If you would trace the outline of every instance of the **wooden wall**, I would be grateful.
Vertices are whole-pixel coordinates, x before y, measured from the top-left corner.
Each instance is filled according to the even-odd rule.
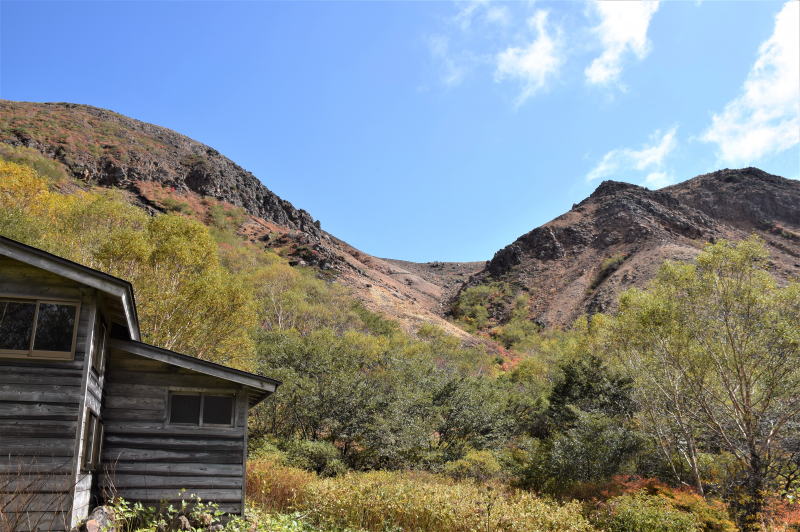
[[[246,452],[247,397],[245,392],[234,383],[140,357],[112,350],[108,360],[102,416],[105,434],[100,483],[107,494],[116,494],[129,500],[156,503],[162,500],[176,501],[193,493],[204,499],[218,502],[222,511],[239,514],[243,508],[244,461]],[[217,391],[237,394],[235,421],[233,427],[198,427],[176,426],[167,423],[168,392],[176,387],[188,391]]]
[[[0,517],[0,529],[10,529],[12,522],[17,530],[64,530],[69,528],[73,504],[73,487],[80,482],[76,475],[79,449],[77,442],[83,409],[85,360],[95,316],[95,292],[74,282],[0,256],[0,296],[24,296],[81,300],[81,307],[75,357],[73,361],[58,361],[0,358],[0,508],[6,506],[4,517]]]

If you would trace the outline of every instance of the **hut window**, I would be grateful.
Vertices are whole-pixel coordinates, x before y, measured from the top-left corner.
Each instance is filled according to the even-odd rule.
[[[102,319],[98,319],[93,339],[92,356],[92,367],[98,375],[103,372],[105,365],[105,360],[106,350],[105,346],[107,338],[107,327],[105,323]]]
[[[205,395],[203,407],[203,424],[216,424],[229,425],[232,423],[233,403],[233,396],[223,396]]]
[[[208,425],[222,425],[231,426],[233,422],[234,397],[230,395],[218,395],[202,393],[191,394],[187,393],[170,393],[170,399],[169,422],[173,424]]]
[[[6,355],[43,358],[71,359],[74,351],[79,303],[70,302],[31,300],[0,299],[0,355]]]
[[[84,428],[84,440],[83,453],[81,463],[81,467],[83,471],[92,471],[97,469],[100,464],[101,453],[103,434],[103,426],[98,417],[93,412],[88,412]]]
[[[170,423],[181,424],[193,424],[200,425],[201,401],[201,395],[172,394],[170,398]]]

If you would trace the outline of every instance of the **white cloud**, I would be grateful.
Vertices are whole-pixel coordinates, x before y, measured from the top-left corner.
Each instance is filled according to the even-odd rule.
[[[508,7],[495,5],[488,0],[468,0],[453,18],[452,21],[459,26],[462,31],[469,31],[475,19],[497,25],[504,26],[510,23],[511,19]]]
[[[511,19],[509,11],[507,7],[503,6],[489,6],[486,11],[485,15],[486,21],[503,26],[509,25]]]
[[[536,37],[527,47],[509,47],[496,56],[495,82],[500,82],[509,79],[521,81],[522,91],[517,99],[517,105],[520,105],[537,92],[544,88],[549,80],[557,74],[564,61],[560,48],[560,30],[556,28],[553,33],[547,26],[548,11],[538,10],[528,21],[529,26],[536,31]]]
[[[659,7],[659,1],[609,1],[593,0],[593,6],[601,21],[593,30],[602,43],[604,50],[585,70],[586,79],[590,84],[606,85],[618,80],[622,71],[622,62],[628,50],[641,60],[648,54],[650,47],[647,34],[651,19]]]
[[[666,172],[652,172],[645,177],[642,184],[647,187],[651,189],[656,189],[664,187],[674,183],[675,181],[674,177]]]
[[[460,27],[462,31],[466,31],[470,29],[473,19],[477,12],[482,2],[478,1],[468,1],[458,12],[453,18],[453,21]]]
[[[437,35],[429,38],[429,46],[432,56],[441,64],[442,70],[441,79],[444,84],[448,86],[456,86],[462,82],[466,72],[465,66],[455,59],[450,50],[449,38],[441,35]]]
[[[741,95],[728,103],[721,113],[713,115],[712,122],[701,138],[705,141],[717,144],[719,161],[730,164],[752,164],[764,156],[781,152],[800,143],[800,2],[789,0],[776,16],[774,30],[770,38],[759,46],[759,54],[744,83]]]
[[[489,0],[469,0],[457,3],[458,9],[456,13],[447,19],[447,27],[444,32],[428,37],[428,46],[431,56],[438,65],[441,82],[448,87],[456,86],[462,83],[467,75],[478,67],[494,63],[493,54],[476,52],[469,44],[479,39],[487,32],[504,32],[514,19],[508,6],[498,5]]]
[[[677,131],[677,125],[663,133],[658,130],[651,134],[649,142],[637,150],[626,148],[615,149],[606,153],[599,163],[586,176],[587,181],[609,178],[620,178],[622,173],[635,172],[648,172],[642,181],[643,185],[653,188],[659,188],[673,182],[673,178],[664,168],[666,159],[677,145],[676,135]]]

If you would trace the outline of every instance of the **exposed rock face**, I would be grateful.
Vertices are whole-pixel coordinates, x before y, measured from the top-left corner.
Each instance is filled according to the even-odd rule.
[[[207,146],[168,129],[132,119],[104,109],[68,103],[26,103],[0,100],[0,143],[29,147],[64,164],[75,177],[92,184],[126,189],[134,193],[143,207],[152,211],[160,208],[152,193],[155,189],[168,191],[178,198],[197,206],[206,195],[244,208],[250,216],[239,229],[241,235],[266,247],[283,248],[291,264],[316,268],[324,278],[332,279],[352,289],[353,294],[372,310],[396,319],[411,332],[424,323],[435,323],[450,333],[471,343],[474,339],[470,335],[444,319],[442,305],[457,289],[449,275],[439,276],[447,281],[447,289],[430,281],[417,272],[361,252],[322,230],[310,215],[274,194],[253,175]],[[460,281],[479,269],[481,265],[466,266],[468,274],[462,274],[460,267],[453,274]]]
[[[522,236],[508,246],[498,251],[484,269],[469,280],[464,287],[498,281],[508,282],[515,290],[530,293],[530,318],[548,325],[566,326],[583,314],[613,310],[619,293],[629,286],[642,286],[654,276],[660,264],[666,259],[687,260],[697,255],[705,244],[722,238],[741,239],[755,233],[764,239],[771,252],[774,272],[780,280],[800,274],[800,182],[772,175],[755,168],[739,170],[724,170],[700,176],[682,183],[655,191],[623,182],[605,181],[586,199],[558,218]],[[613,271],[603,270],[603,262],[617,257]]]
[[[530,296],[530,319],[544,325],[567,326],[582,314],[613,310],[620,291],[630,286],[644,286],[665,259],[688,260],[697,255],[706,243],[722,238],[739,239],[756,232],[771,249],[774,273],[781,279],[800,274],[800,183],[769,174],[758,169],[722,170],[656,191],[623,182],[605,181],[588,197],[565,214],[517,239],[485,263],[413,263],[373,257],[324,232],[309,214],[272,193],[256,177],[207,146],[175,132],[94,107],[64,103],[25,103],[0,100],[0,143],[29,147],[65,164],[74,176],[92,184],[119,187],[132,191],[146,208],[155,209],[146,189],[157,184],[185,196],[209,196],[244,208],[251,216],[239,230],[242,235],[268,247],[288,249],[291,264],[309,266],[347,286],[369,308],[398,320],[410,331],[425,323],[433,323],[470,342],[472,337],[444,319],[452,299],[464,287],[501,280]],[[615,258],[614,270],[602,269],[603,262]]]
[[[0,142],[30,147],[65,164],[75,177],[97,184],[125,188],[137,193],[137,181],[153,181],[180,190],[189,190],[203,196],[209,196],[242,207],[249,213],[274,223],[315,236],[320,236],[319,225],[308,212],[296,208],[273,193],[254,176],[212,148],[166,128],[132,119],[110,111],[89,106],[67,103],[36,103],[0,101]]]

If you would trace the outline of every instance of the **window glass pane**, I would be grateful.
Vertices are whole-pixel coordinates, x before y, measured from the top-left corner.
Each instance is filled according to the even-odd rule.
[[[27,303],[4,301],[0,301],[0,349],[19,350],[29,350],[35,312],[36,303]]]
[[[221,424],[230,425],[232,422],[233,396],[218,396],[206,395],[204,399],[203,414],[203,424]]]
[[[84,428],[84,444],[82,458],[82,468],[85,470],[90,470],[92,466],[92,454],[95,443],[97,418],[90,412],[87,416]]]
[[[104,431],[102,423],[98,420],[96,421],[94,439],[92,450],[92,463],[95,468],[100,465],[101,457],[102,443],[103,439]]]
[[[49,351],[60,351],[67,352],[71,351],[77,307],[72,305],[49,303],[40,303],[34,345],[34,350]]]
[[[96,329],[93,343],[92,366],[98,374],[101,373],[104,368],[105,360],[105,355],[106,327],[104,322],[99,321]]]
[[[181,395],[175,394],[170,396],[170,423],[199,424],[200,412],[200,395]]]

